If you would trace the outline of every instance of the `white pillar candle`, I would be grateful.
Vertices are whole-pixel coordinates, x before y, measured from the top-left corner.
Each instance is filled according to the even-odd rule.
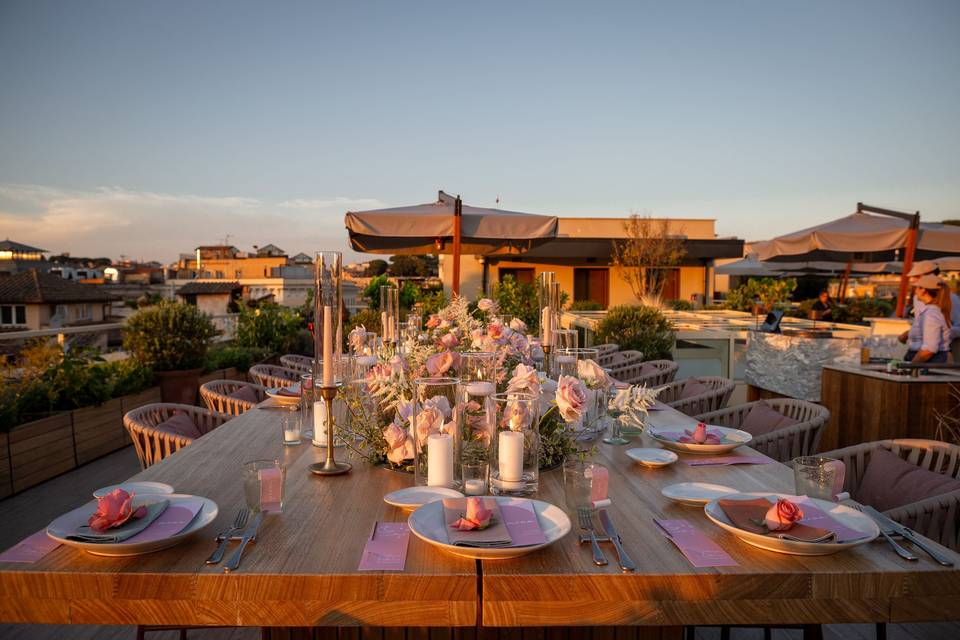
[[[432,486],[452,487],[454,483],[453,440],[451,434],[431,434],[427,440],[428,470],[427,485]]]
[[[322,377],[322,383],[324,387],[334,387],[334,371],[333,367],[334,361],[333,355],[334,337],[332,311],[332,307],[328,305],[323,307],[323,354]]]
[[[524,437],[523,432],[501,431],[498,436],[499,475],[501,480],[508,482],[516,482],[522,480]]]
[[[326,426],[327,418],[327,409],[325,400],[321,399],[315,402],[313,406],[313,417],[314,431],[313,444],[319,446],[326,446],[327,440]]]
[[[555,357],[556,364],[571,364],[576,362],[576,356],[571,355],[567,354],[560,354]]]
[[[299,430],[295,429],[285,429],[284,432],[284,436],[285,442],[291,442],[299,440],[300,436]]]
[[[372,366],[376,364],[377,360],[376,356],[370,355],[365,355],[356,357],[356,362],[358,366],[363,367],[368,367]]]
[[[492,395],[495,391],[495,387],[493,383],[486,381],[474,381],[466,384],[465,388],[468,394],[474,396],[487,396]]]
[[[541,315],[541,321],[543,340],[544,346],[551,346],[553,341],[552,322],[552,314],[549,307],[543,307]]]
[[[382,339],[386,342],[390,342],[389,328],[387,312],[382,310],[381,315],[381,331]]]

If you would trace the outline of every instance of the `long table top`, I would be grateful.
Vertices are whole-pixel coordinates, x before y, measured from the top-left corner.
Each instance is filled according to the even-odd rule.
[[[659,488],[679,481],[710,481],[745,490],[793,491],[793,471],[780,464],[727,467],[689,467],[682,460],[664,469],[647,469],[631,462],[624,451],[632,446],[652,446],[641,436],[624,448],[600,445],[598,461],[610,468],[611,513],[639,570],[631,574],[620,573],[611,547],[605,550],[612,564],[595,567],[588,544],[580,547],[574,532],[551,547],[520,559],[478,562],[446,555],[412,536],[404,572],[358,572],[361,551],[375,521],[405,521],[406,513],[382,502],[384,493],[412,484],[412,477],[354,460],[354,471],[342,477],[318,478],[306,469],[326,453],[306,443],[296,447],[281,446],[278,411],[251,410],[132,479],[168,482],[179,492],[203,495],[216,501],[221,511],[208,533],[169,550],[131,558],[103,558],[62,546],[35,564],[0,563],[0,621],[85,624],[171,624],[259,626],[463,626],[644,625],[847,622],[960,619],[960,570],[942,568],[920,552],[920,562],[906,563],[880,541],[834,556],[814,558],[783,555],[752,548],[711,524],[699,509],[674,505],[661,496]],[[203,563],[213,548],[212,535],[226,528],[244,502],[240,466],[243,461],[279,456],[288,466],[284,513],[268,516],[237,573]],[[686,518],[740,562],[738,567],[697,569],[654,526],[653,517]],[[538,499],[564,505],[561,470],[543,473]],[[688,417],[669,410],[651,413],[650,423],[658,426],[690,424]]]

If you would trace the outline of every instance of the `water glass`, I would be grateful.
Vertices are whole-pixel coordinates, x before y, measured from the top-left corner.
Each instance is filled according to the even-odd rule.
[[[254,512],[267,511],[280,511],[283,506],[286,468],[279,460],[273,460],[257,460],[244,463],[242,469],[245,499],[248,507]]]
[[[279,409],[280,417],[281,433],[284,445],[292,446],[301,444],[301,414],[298,407],[292,406],[283,406]]]
[[[831,501],[842,489],[844,477],[844,466],[842,462],[831,458],[815,456],[796,457],[792,462],[794,469],[796,489],[796,495],[804,495],[815,498]]]
[[[568,459],[563,464],[563,477],[565,502],[570,512],[576,512],[578,508],[593,508],[593,484],[594,470],[603,466],[596,463],[587,462],[576,459]]]
[[[301,380],[300,385],[301,392],[300,403],[301,427],[301,435],[309,440],[313,435],[313,418],[312,414],[314,401],[314,380],[313,375],[308,373],[300,376]]]
[[[463,493],[467,496],[481,496],[487,493],[489,470],[489,464],[485,462],[469,463],[462,463]]]

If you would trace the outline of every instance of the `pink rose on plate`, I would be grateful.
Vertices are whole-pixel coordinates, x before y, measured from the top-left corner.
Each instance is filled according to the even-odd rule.
[[[518,318],[512,318],[509,324],[510,328],[515,331],[522,334],[526,334],[528,328],[525,322]]]
[[[442,346],[448,349],[451,349],[459,345],[459,340],[455,334],[451,332],[446,334],[441,337],[439,341]]]
[[[786,499],[778,499],[776,503],[770,507],[765,516],[764,522],[768,530],[773,531],[784,531],[790,529],[795,523],[803,518],[803,511],[797,504]]]
[[[113,492],[98,498],[97,509],[89,518],[88,524],[91,529],[98,532],[102,532],[108,529],[119,527],[134,518],[143,517],[147,512],[146,507],[133,508],[133,499],[136,494],[130,494],[121,488],[117,488]]]
[[[684,430],[684,436],[678,441],[688,443],[716,445],[721,443],[721,437],[714,433],[708,432],[706,423],[698,422],[693,432],[688,429]]]
[[[562,418],[569,423],[575,422],[580,418],[585,406],[587,399],[586,389],[582,381],[572,376],[561,375],[557,382],[556,399],[557,405]]]
[[[429,329],[433,329],[439,326],[441,322],[439,315],[435,314],[431,314],[426,323],[426,327]]]
[[[466,513],[453,523],[451,523],[450,527],[461,531],[482,530],[488,527],[492,523],[493,511],[484,507],[483,499],[479,497],[470,497],[466,499]]]
[[[439,376],[446,373],[452,368],[456,367],[459,362],[459,356],[451,351],[444,351],[433,355],[428,358],[426,364],[428,373],[432,376]]]

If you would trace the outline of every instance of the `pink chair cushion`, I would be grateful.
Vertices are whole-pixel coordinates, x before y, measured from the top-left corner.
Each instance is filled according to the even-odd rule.
[[[246,401],[255,404],[259,402],[257,394],[254,388],[248,385],[244,385],[228,395],[228,397]]]
[[[194,439],[201,437],[202,434],[189,415],[183,412],[178,412],[156,426],[157,430]]]
[[[960,489],[960,480],[915,466],[886,449],[880,447],[870,452],[870,458],[863,477],[854,497],[859,502],[870,505],[881,511],[888,511],[930,497]]]
[[[784,415],[775,410],[771,405],[761,400],[750,409],[740,427],[743,430],[748,432],[754,436],[760,436],[785,427],[799,424],[799,421]]]
[[[702,384],[694,378],[690,378],[684,382],[683,386],[681,389],[678,399],[686,399],[702,395],[710,392],[710,388]]]
[[[657,373],[659,371],[658,367],[650,362],[645,362],[641,367],[640,374],[644,376]]]

